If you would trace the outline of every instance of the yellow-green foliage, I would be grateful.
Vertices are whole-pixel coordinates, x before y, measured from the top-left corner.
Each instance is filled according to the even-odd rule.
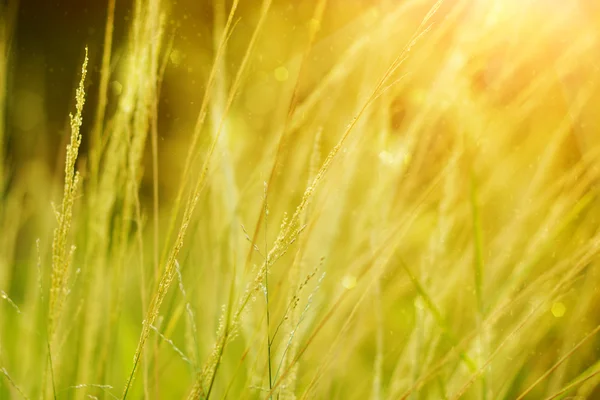
[[[57,322],[61,314],[63,303],[68,292],[67,286],[71,264],[75,247],[71,247],[68,252],[68,243],[73,215],[73,206],[77,192],[80,177],[75,168],[81,142],[80,130],[82,123],[82,115],[85,98],[84,84],[87,71],[88,59],[87,48],[81,72],[81,80],[76,95],[76,115],[70,115],[71,138],[66,150],[65,174],[62,205],[56,212],[57,223],[52,244],[52,279],[50,291],[49,316],[49,336],[52,337],[55,331]]]
[[[102,49],[86,44],[66,145],[57,174],[39,152],[12,158],[12,150],[40,131],[23,131],[22,116],[31,114],[12,85],[14,25],[19,23],[17,1],[0,6],[0,398],[237,399],[505,399],[600,398],[598,285],[600,241],[598,197],[600,162],[599,85],[600,9],[589,2],[555,2],[544,0],[271,1],[203,0],[195,15],[190,1],[134,0],[124,35],[118,28],[125,19],[119,0],[108,0]]]

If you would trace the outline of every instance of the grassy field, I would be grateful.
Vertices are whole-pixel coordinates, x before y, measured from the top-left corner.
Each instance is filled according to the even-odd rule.
[[[71,6],[101,21],[100,29],[80,30],[77,16],[51,7],[74,22],[61,26],[66,56],[49,55],[45,62],[25,50],[26,37],[43,47],[53,40],[23,22],[28,14],[44,16],[25,0],[0,2],[0,399],[510,399],[600,399],[600,180],[600,8],[594,1],[518,0],[238,0],[106,0]]]

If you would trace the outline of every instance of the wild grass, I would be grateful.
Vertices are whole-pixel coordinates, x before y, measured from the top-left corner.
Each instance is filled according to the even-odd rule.
[[[0,398],[237,399],[515,399],[596,398],[600,395],[598,291],[600,241],[598,195],[600,145],[596,106],[600,96],[596,58],[600,44],[600,9],[590,3],[498,0],[337,2],[330,0],[304,2],[216,0],[202,3],[134,0],[129,11],[117,0],[107,0],[100,43],[73,40],[78,52],[74,79],[59,86],[72,100],[66,132],[44,132],[44,127],[64,117],[42,114],[22,87],[19,2],[9,0],[0,10]],[[37,141],[50,149],[51,159],[30,146]],[[50,103],[54,97],[41,86],[35,95]]]

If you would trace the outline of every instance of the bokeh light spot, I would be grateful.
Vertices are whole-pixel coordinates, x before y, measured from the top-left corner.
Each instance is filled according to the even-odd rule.
[[[346,289],[351,289],[355,287],[356,286],[357,280],[355,276],[351,275],[345,275],[342,279],[342,283],[341,281],[342,286]]]
[[[563,317],[566,311],[566,309],[565,305],[561,302],[556,302],[552,305],[551,310],[552,314],[557,318]]]
[[[289,77],[289,73],[287,69],[285,67],[281,66],[274,70],[275,79],[280,82],[282,82],[286,81]]]

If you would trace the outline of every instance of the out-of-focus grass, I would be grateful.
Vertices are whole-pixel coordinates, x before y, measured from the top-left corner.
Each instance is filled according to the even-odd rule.
[[[22,69],[45,71],[19,50],[19,4],[12,0],[0,6],[0,380],[0,398],[316,398],[431,399],[598,398],[599,377],[598,253],[600,249],[598,182],[600,172],[599,73],[596,59],[600,49],[599,9],[592,1],[424,0],[356,2],[321,0],[302,2],[217,0],[198,4],[152,0],[125,4],[108,0],[100,43],[78,43],[77,75],[47,91],[43,71],[24,81]],[[61,136],[47,130],[63,117],[47,115],[67,92],[72,116]]]

